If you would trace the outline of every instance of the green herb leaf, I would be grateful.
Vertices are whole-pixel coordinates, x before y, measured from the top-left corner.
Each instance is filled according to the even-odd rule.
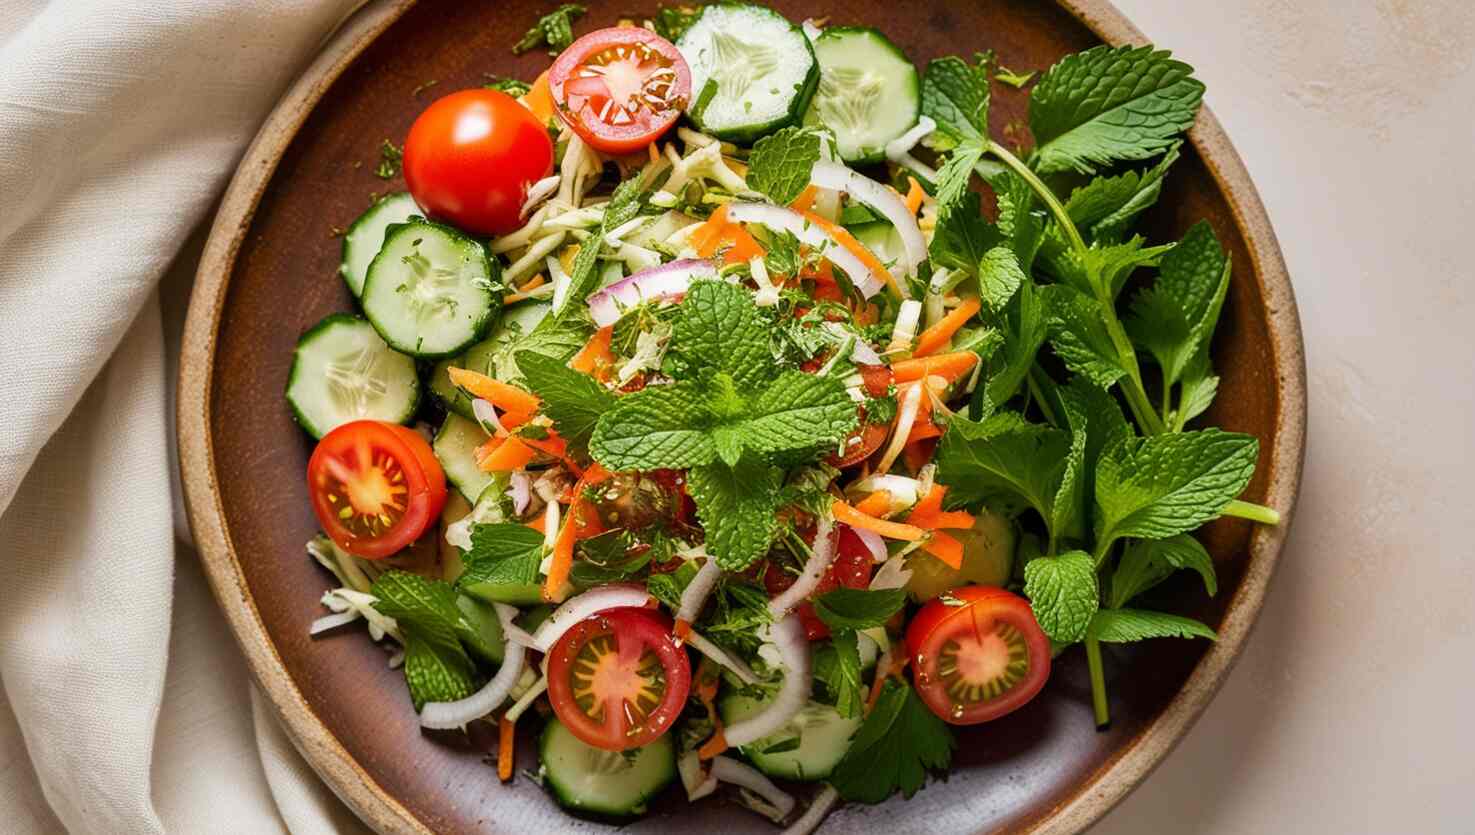
[[[750,390],[771,376],[773,369],[768,326],[749,293],[742,288],[719,281],[700,281],[692,284],[681,304],[674,325],[672,347],[690,363],[726,373],[743,389]]]
[[[524,525],[515,523],[484,524],[473,525],[471,533],[472,549],[462,552],[463,573],[457,580],[457,587],[464,589],[477,584],[504,585],[532,584],[537,582],[539,565],[543,557],[544,535]]]
[[[974,168],[982,158],[984,151],[983,145],[973,140],[967,140],[953,150],[944,163],[938,174],[936,197],[939,205],[939,213],[948,208],[958,205],[968,190]]]
[[[474,668],[464,650],[460,650],[459,655],[443,651],[437,642],[413,628],[404,630],[404,661],[403,668],[414,708],[418,713],[428,702],[448,702],[463,699],[475,692]]]
[[[1085,443],[1081,459],[1079,508],[1081,527],[1062,535],[1083,536],[1090,528],[1088,516],[1093,503],[1096,470],[1102,451],[1109,446],[1134,436],[1134,432],[1114,397],[1107,391],[1096,386],[1083,376],[1077,375],[1065,386],[1056,388],[1061,407],[1070,425],[1072,434],[1084,432]]]
[[[512,77],[491,76],[484,87],[488,89],[498,90],[516,98],[526,95],[531,89],[531,85]]]
[[[1044,240],[1045,221],[1043,213],[1035,211],[1036,196],[1033,190],[1025,180],[1012,171],[1005,171],[990,178],[989,183],[995,194],[998,207],[998,228],[1015,253],[1023,271],[1027,274],[1032,270],[1036,256]]]
[[[1155,204],[1159,198],[1167,171],[1178,160],[1181,141],[1173,144],[1165,155],[1152,167],[1143,172],[1129,171],[1119,176],[1125,182],[1117,184],[1114,193],[1118,199],[1110,203],[1102,202],[1096,205],[1097,211],[1090,216],[1078,218],[1076,212],[1067,202],[1067,209],[1079,227],[1088,232],[1092,240],[1110,243],[1120,241],[1140,214]],[[1130,192],[1126,187],[1130,183]]]
[[[833,630],[860,630],[883,625],[906,603],[906,593],[904,589],[875,590],[839,588],[816,597],[814,601],[815,612],[823,622]]]
[[[1008,302],[1028,278],[1021,267],[1017,256],[1013,250],[1006,246],[996,246],[984,253],[977,266],[980,296],[984,303],[994,309],[1000,308]]]
[[[794,201],[810,182],[812,168],[821,155],[821,136],[818,131],[808,128],[787,127],[757,141],[749,155],[746,180],[749,187],[766,195],[777,204],[786,205]]]
[[[1177,570],[1187,568],[1199,573],[1210,596],[1217,594],[1217,579],[1212,559],[1202,544],[1185,532],[1162,540],[1135,540],[1127,547],[1111,578],[1109,604],[1111,608],[1121,608],[1137,596],[1160,583]]]
[[[854,630],[842,629],[833,632],[831,641],[816,648],[813,654],[814,678],[821,682],[834,704],[837,713],[846,718],[859,716],[863,710],[865,693],[861,678],[861,663],[858,650],[858,637]]]
[[[1050,341],[1055,352],[1068,367],[1105,390],[1127,373],[1120,363],[1119,356],[1106,325],[1106,314],[1096,299],[1071,287],[1062,284],[1048,286],[1041,291],[1050,314]]]
[[[809,374],[796,370],[789,370],[780,374],[751,404],[751,416],[735,427],[745,446],[759,452],[773,453],[836,445],[855,428],[858,418],[855,403],[849,396],[843,383],[838,379]]]
[[[403,151],[386,138],[382,143],[380,149],[380,160],[374,174],[381,179],[388,180],[399,175],[403,158]]]
[[[581,446],[587,443],[599,418],[616,404],[617,398],[588,375],[569,368],[565,362],[539,353],[518,352],[517,361],[528,387],[541,399],[543,412],[552,419],[558,432],[568,443]]]
[[[1036,356],[1050,331],[1042,291],[1031,281],[1024,281],[1006,309],[1004,320],[1003,349],[997,357],[985,389],[988,400],[996,404],[1004,404],[1016,392],[1035,362]]]
[[[681,6],[677,7],[661,7],[650,20],[655,32],[665,39],[674,43],[696,20],[701,15],[702,7]]]
[[[391,570],[379,575],[370,591],[378,599],[374,607],[387,616],[395,619],[405,640],[405,674],[417,712],[428,701],[447,701],[463,698],[473,692],[475,668],[461,642],[463,638],[480,639],[456,604],[456,592],[449,584],[399,570]]]
[[[569,579],[574,586],[584,589],[628,579],[645,569],[651,562],[657,548],[655,544],[646,545],[638,542],[630,530],[613,530],[577,542],[576,551],[578,557],[571,568]]]
[[[562,318],[572,311],[585,309],[584,304],[587,298],[599,285],[600,276],[596,268],[604,238],[609,232],[638,215],[646,197],[641,178],[633,177],[622,182],[615,188],[605,209],[601,223],[596,232],[580,245],[569,271],[570,278],[567,293],[555,298],[552,312],[555,317]]]
[[[1036,141],[1036,168],[1043,173],[1075,170],[1089,175],[1099,167],[1117,161],[1149,159],[1170,149],[1177,137],[1193,123],[1205,87],[1193,77],[1191,67],[1150,46],[1099,47],[1067,56],[1049,70],[1031,92],[1030,127]]]
[[[977,272],[985,254],[1004,240],[998,229],[981,214],[981,199],[976,192],[964,191],[954,203],[939,206],[936,226],[929,247],[929,255],[932,265],[964,270],[971,274]]]
[[[1099,604],[1095,566],[1091,556],[1081,551],[1071,551],[1059,555],[1038,557],[1024,564],[1025,591],[1041,629],[1054,641],[1065,645],[1084,639]]]
[[[958,56],[948,56],[928,62],[921,81],[921,112],[935,120],[938,128],[940,150],[946,150],[970,139],[982,144],[989,141],[988,121],[990,96],[988,70],[982,55],[975,67]]]
[[[938,481],[949,486],[949,503],[956,506],[984,503],[1001,508],[1033,507],[1047,523],[1053,518],[1051,510],[1060,485],[1071,443],[1069,433],[1042,425],[1029,423],[1016,413],[1002,412],[978,423],[958,416],[951,419],[938,449]]]
[[[719,462],[693,467],[688,475],[688,489],[696,504],[697,514],[706,534],[707,545],[721,567],[729,571],[741,571],[766,554],[778,529],[777,511],[783,472],[753,458],[743,458],[735,467]]]
[[[513,327],[498,333],[499,343],[492,355],[491,366],[487,369],[475,369],[507,382],[522,381],[523,375],[515,360],[515,354],[533,352],[566,362],[586,344],[593,331],[592,324],[587,321],[587,317],[567,316],[560,318],[549,315],[544,317],[527,333]]]
[[[1189,362],[1182,376],[1180,391],[1180,406],[1174,417],[1174,429],[1181,430],[1186,423],[1206,411],[1216,397],[1219,377],[1214,375],[1206,347],[1200,350]]]
[[[654,573],[647,580],[647,589],[651,595],[674,610],[679,608],[681,595],[695,576],[698,570],[693,561],[684,561],[675,572]]]
[[[1114,539],[1127,536],[1158,540],[1189,531],[1218,516],[1226,505],[1240,495],[1252,477],[1258,453],[1258,441],[1251,436],[1211,429],[1194,432],[1128,439],[1105,450],[1098,466],[1096,486],[1097,554],[1103,554]]]
[[[1205,624],[1192,619],[1160,612],[1129,609],[1105,609],[1096,612],[1090,625],[1090,636],[1098,641],[1117,643],[1133,642],[1153,638],[1205,638],[1212,641],[1217,641],[1217,633]]]
[[[903,682],[890,678],[884,685],[877,703],[853,738],[849,749],[830,777],[830,782],[844,800],[878,804],[898,791],[909,798],[921,788],[928,770],[947,769],[957,742],[948,726],[925,706],[912,688]]]
[[[541,17],[536,25],[525,33],[512,50],[516,56],[546,44],[555,53],[567,48],[573,42],[572,21],[586,13],[586,7],[576,4],[563,4],[553,11]]]
[[[694,382],[678,382],[668,385],[652,386],[619,398],[613,408],[602,416],[594,430],[589,445],[591,456],[612,471],[643,470],[666,468],[687,468],[709,463],[717,457],[715,442],[705,428],[712,420],[704,389]]]
[[[1180,380],[1190,361],[1201,351],[1206,353],[1227,291],[1231,269],[1229,256],[1222,249],[1206,220],[1192,226],[1181,243],[1162,257],[1159,276],[1154,285],[1138,294],[1132,304],[1132,315],[1125,324],[1133,340],[1144,346],[1162,367],[1167,385],[1171,386]]]

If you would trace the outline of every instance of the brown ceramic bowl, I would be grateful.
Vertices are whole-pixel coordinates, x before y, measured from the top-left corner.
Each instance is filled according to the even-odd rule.
[[[420,734],[400,673],[387,669],[384,652],[355,631],[311,641],[306,632],[330,579],[302,551],[316,527],[302,478],[312,441],[295,426],[281,397],[294,344],[301,331],[329,312],[350,309],[350,299],[337,275],[338,241],[329,236],[366,208],[369,192],[399,187],[371,174],[382,138],[402,138],[418,111],[437,94],[480,84],[487,72],[530,78],[548,63],[541,53],[514,58],[508,47],[551,2],[379,2],[358,11],[278,106],[247,153],[222,204],[202,261],[188,317],[179,393],[179,437],[190,518],[215,592],[261,686],[309,762],[356,813],[381,832],[537,832],[604,827],[567,818],[528,778],[501,786],[480,752],[449,746]],[[1286,532],[1222,520],[1203,532],[1221,576],[1221,593],[1211,602],[1185,582],[1178,600],[1222,634],[1219,643],[1161,640],[1112,653],[1107,665],[1114,723],[1104,734],[1093,729],[1085,665],[1079,651],[1065,654],[1041,696],[1006,720],[962,730],[953,773],[906,801],[840,809],[826,828],[937,835],[977,831],[1076,832],[1101,816],[1147,775],[1196,719],[1230,668],[1258,611]],[[1204,111],[1147,227],[1155,241],[1175,236],[1205,217],[1233,253],[1234,277],[1214,349],[1223,384],[1209,422],[1261,438],[1261,459],[1247,496],[1290,516],[1301,470],[1305,393],[1301,337],[1292,291],[1272,230],[1245,170],[1211,113]],[[1142,42],[1141,35],[1104,0],[950,2],[946,0],[776,0],[775,5],[795,20],[810,16],[882,27],[915,61],[991,47],[1012,68],[1044,68],[1067,52],[1104,42]],[[773,831],[754,815],[709,801],[688,808],[677,789],[658,802],[638,831]],[[654,8],[655,0],[595,5],[578,30],[610,25],[622,14]],[[1025,95],[1001,95],[994,107],[996,130],[1025,115]],[[533,765],[532,745],[523,740],[519,765]]]

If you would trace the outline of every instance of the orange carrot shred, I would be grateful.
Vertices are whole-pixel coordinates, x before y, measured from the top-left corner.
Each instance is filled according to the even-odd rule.
[[[892,365],[893,382],[899,383],[919,380],[932,375],[938,375],[951,383],[972,370],[978,359],[978,355],[970,351],[960,351],[898,361]]]
[[[880,277],[893,292],[900,296],[900,291],[895,279],[880,260],[866,247],[862,244],[846,229],[810,211],[805,211],[800,213],[810,222],[824,231],[839,244],[858,258],[871,272]]]
[[[964,300],[935,324],[923,331],[919,338],[918,345],[912,356],[917,357],[929,355],[946,345],[953,335],[965,325],[981,308],[981,303],[976,297]]]
[[[916,541],[926,537],[926,532],[914,526],[875,518],[861,512],[844,501],[836,500],[831,507],[837,520],[853,527],[872,531],[884,537],[908,541]]]
[[[947,487],[939,484],[933,484],[929,492],[920,499],[913,508],[907,522],[921,525],[917,520],[929,517],[941,511]]]
[[[910,214],[916,215],[922,204],[926,193],[916,178],[909,175],[907,178],[910,184],[908,192],[905,198],[905,204]]]
[[[698,749],[699,759],[704,760],[709,760],[723,753],[728,747],[722,727],[718,727],[710,738]]]
[[[866,515],[878,518],[884,517],[891,510],[891,495],[889,491],[879,490],[870,494],[854,506],[857,511]]]
[[[606,368],[615,361],[610,349],[613,325],[598,329],[590,340],[570,361],[568,365],[572,369],[587,374],[597,375],[597,371],[602,367]]]
[[[481,459],[479,463],[481,469],[486,472],[509,472],[523,468],[534,459],[536,452],[516,437],[510,436],[504,439],[492,439],[500,441],[498,445]]]
[[[546,70],[536,78],[534,83],[529,90],[522,98],[522,103],[541,121],[546,124],[555,117],[555,108],[549,84],[549,72]]]
[[[499,739],[497,763],[498,778],[503,782],[508,782],[512,779],[514,760],[515,724],[503,716],[499,721]]]
[[[961,542],[952,536],[941,531],[933,531],[930,539],[922,546],[924,550],[955,570],[961,569],[963,554],[963,546]]]
[[[499,408],[510,412],[533,413],[539,409],[541,403],[537,397],[522,389],[494,379],[484,374],[461,368],[451,367],[448,371],[452,384],[469,392],[476,397],[486,400]]]
[[[573,554],[577,524],[572,518],[565,519],[554,542],[551,562],[543,587],[542,596],[545,601],[552,602],[557,601],[572,568]]]
[[[798,197],[790,204],[791,208],[802,213],[810,210],[817,196],[817,187],[812,184],[805,186]]]

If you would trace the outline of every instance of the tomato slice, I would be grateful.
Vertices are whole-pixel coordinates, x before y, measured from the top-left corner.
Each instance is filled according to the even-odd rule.
[[[862,416],[863,425],[852,432],[845,442],[843,455],[832,455],[828,460],[832,465],[841,468],[853,466],[866,460],[884,444],[889,434],[889,426],[865,422],[866,417]]]
[[[361,557],[375,559],[392,555],[418,539],[439,515],[446,500],[446,478],[429,444],[417,433],[404,426],[381,421],[363,420],[340,425],[321,439],[308,462],[308,486],[315,514],[326,533],[344,550]]]
[[[914,685],[926,705],[943,720],[956,725],[977,724],[1001,717],[1024,705],[1040,691],[1048,677],[1050,666],[1050,643],[1036,622],[1027,600],[998,587],[970,586],[952,590],[950,596],[931,601],[918,612],[907,629],[906,640],[914,671]]]
[[[853,529],[839,524],[836,556],[816,587],[812,596],[817,596],[839,588],[866,589],[869,585],[873,564],[873,557]],[[831,633],[827,625],[817,616],[811,603],[805,602],[796,607],[795,611],[804,627],[808,640],[815,641],[829,637]],[[763,574],[763,584],[771,597],[776,596],[793,585],[797,578],[788,572],[768,566]]]
[[[645,147],[673,126],[691,97],[691,75],[688,65],[674,45],[647,29],[631,27],[614,27],[590,32],[564,50],[549,71],[549,87],[559,115],[583,140],[599,151],[618,155]]]
[[[590,745],[614,752],[644,746],[661,736],[680,715],[688,696],[691,677],[689,659],[674,637],[663,617],[647,610],[635,608],[615,608],[598,613],[573,626],[553,647],[548,658],[548,694],[555,714],[576,737]]]

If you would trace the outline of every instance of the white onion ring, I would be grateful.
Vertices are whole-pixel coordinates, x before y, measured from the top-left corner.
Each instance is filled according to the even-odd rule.
[[[839,798],[838,792],[834,787],[827,784],[812,800],[807,810],[787,828],[783,831],[782,835],[811,835],[836,804]]]
[[[697,749],[685,751],[677,760],[677,768],[689,801],[693,802],[709,795],[715,791],[718,781],[708,770],[703,769]]]
[[[785,207],[760,203],[735,202],[728,204],[728,219],[734,222],[758,223],[776,231],[790,232],[802,243],[822,251],[824,256],[842,270],[867,299],[879,292],[884,285],[883,279],[869,270],[859,258],[825,231],[794,210]]]
[[[776,823],[786,817],[793,809],[796,804],[794,797],[778,787],[764,775],[749,765],[725,756],[718,756],[713,758],[711,765],[711,775],[717,779],[750,790],[772,805],[778,814],[770,817]]]
[[[554,174],[530,184],[528,188],[525,200],[520,210],[519,219],[526,218],[535,206],[547,199],[559,189],[561,178],[560,174]]]
[[[710,659],[734,673],[745,684],[756,684],[760,679],[745,662],[727,652],[696,631],[691,631],[685,639],[685,643]]]
[[[730,746],[738,747],[749,744],[778,731],[794,717],[809,700],[812,682],[811,660],[808,643],[802,623],[796,614],[791,613],[770,627],[770,634],[779,651],[784,671],[784,681],[775,698],[761,711],[728,727],[723,735]]]
[[[314,620],[310,627],[309,634],[314,636],[360,619],[360,613],[352,608],[345,611],[323,616]]]
[[[901,396],[898,417],[891,439],[880,460],[876,473],[887,474],[905,446],[919,411],[923,391],[921,386],[915,384],[908,387],[905,393]]]
[[[679,606],[674,619],[690,624],[695,622],[711,592],[720,578],[722,571],[715,558],[708,556],[704,564],[682,593]]]
[[[901,588],[905,586],[912,574],[912,570],[905,567],[905,554],[899,554],[887,558],[872,578],[868,586],[869,590],[883,590]]]
[[[705,278],[715,278],[717,273],[710,262],[696,259],[683,259],[641,271],[609,286],[589,297],[588,302],[592,318],[597,326],[604,327],[616,323],[625,310],[649,299],[678,297],[684,294],[693,280]]]
[[[818,585],[834,559],[835,543],[832,536],[833,520],[826,514],[818,518],[813,550],[795,583],[769,601],[769,611],[777,621],[809,596]]]
[[[546,654],[565,632],[580,621],[603,610],[622,607],[643,607],[649,598],[648,592],[642,587],[627,585],[610,585],[591,589],[564,602],[533,634],[534,649]]]
[[[433,702],[425,704],[420,716],[421,727],[445,730],[459,728],[490,713],[503,703],[522,674],[527,650],[521,645],[506,640],[504,660],[494,676],[482,689],[468,697],[454,702]],[[513,619],[517,614],[517,608],[497,602],[494,607],[505,633],[514,627]]]
[[[894,191],[881,183],[866,177],[841,164],[819,159],[812,169],[811,182],[818,187],[840,190],[879,213],[897,230],[903,245],[906,275],[913,275],[927,257],[926,242],[915,217],[906,207],[904,200]],[[905,299],[907,291],[904,281],[900,285]]]
[[[852,527],[851,529],[870,554],[874,563],[883,563],[890,557],[883,538],[873,531]]]
[[[854,363],[869,365],[880,365],[885,363],[878,353],[864,340],[858,338],[851,350],[851,359]]]

